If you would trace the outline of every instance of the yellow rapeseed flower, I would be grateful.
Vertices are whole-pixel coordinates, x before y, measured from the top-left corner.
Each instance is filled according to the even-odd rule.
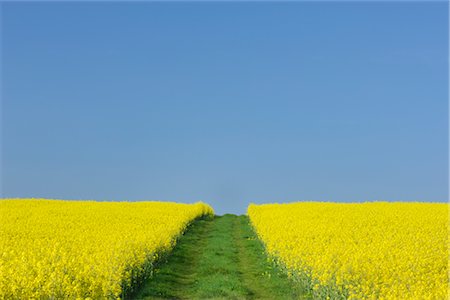
[[[448,241],[449,232],[448,221],[448,204],[402,203],[389,203],[381,202],[354,204],[304,202],[301,203],[257,205],[250,204],[248,214],[259,237],[265,244],[267,252],[275,257],[290,270],[296,272],[299,278],[308,278],[312,289],[317,297],[335,299],[338,295],[353,299],[448,299],[448,266],[449,262]]]
[[[164,202],[104,202],[82,201],[64,201],[37,199],[5,199],[0,201],[0,299],[79,299],[120,298],[148,275],[152,274],[154,261],[162,254],[171,250],[179,236],[193,219],[206,215],[213,215],[212,207],[202,203],[183,204]]]

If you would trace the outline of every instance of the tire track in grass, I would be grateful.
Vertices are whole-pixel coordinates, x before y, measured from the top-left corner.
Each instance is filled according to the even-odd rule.
[[[306,290],[297,283],[293,282],[272,263],[268,261],[261,243],[256,237],[246,216],[226,215],[217,216],[212,220],[197,220],[180,239],[166,263],[161,265],[157,268],[153,277],[149,279],[141,290],[130,299],[311,299]]]
[[[200,256],[207,241],[207,236],[213,223],[211,220],[198,220],[191,224],[182,237],[178,240],[177,244],[168,258],[168,262],[159,264],[155,269],[153,277],[148,279],[142,288],[136,293],[130,296],[129,299],[184,299],[188,296],[187,292],[195,283],[196,279],[196,270],[198,267]]]

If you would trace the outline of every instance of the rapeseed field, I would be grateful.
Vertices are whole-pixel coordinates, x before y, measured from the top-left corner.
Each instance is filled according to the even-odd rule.
[[[380,202],[353,204],[307,202],[305,203],[254,205],[248,206],[248,214],[252,224],[258,235],[265,245],[267,252],[284,267],[295,278],[307,284],[313,289],[315,297],[321,299],[448,299],[448,266],[449,262],[448,241],[448,204],[403,203],[386,203]]]
[[[204,216],[212,216],[214,213],[211,207],[203,203],[185,204],[162,202],[104,202],[82,201],[63,201],[39,199],[5,199],[0,201],[0,299],[105,299],[120,299],[139,285],[142,280],[152,274],[154,262],[173,248],[177,238],[194,219]]]

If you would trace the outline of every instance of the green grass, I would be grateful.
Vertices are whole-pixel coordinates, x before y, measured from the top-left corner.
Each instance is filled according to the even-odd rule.
[[[199,220],[193,223],[188,230],[179,240],[167,262],[156,268],[154,274],[131,299],[312,299],[307,289],[292,281],[267,258],[262,245],[255,235],[246,216],[225,215],[218,216],[211,220]]]

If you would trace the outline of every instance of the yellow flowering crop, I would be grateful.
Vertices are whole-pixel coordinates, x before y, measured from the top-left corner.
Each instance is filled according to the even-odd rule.
[[[305,278],[316,297],[322,298],[377,299],[448,299],[448,266],[449,262],[448,243],[448,204],[402,203],[388,203],[382,202],[351,204],[306,202],[286,204],[249,205],[248,214],[258,235],[264,243],[268,252],[299,278]]]
[[[202,203],[190,204],[182,204],[163,202],[113,202],[65,201],[34,199],[8,200],[0,200],[0,299],[18,299],[43,298],[47,299],[106,298],[119,298],[128,292],[146,276],[151,275],[153,264],[158,257],[171,250],[177,238],[193,219],[206,215],[213,215],[212,207]]]

